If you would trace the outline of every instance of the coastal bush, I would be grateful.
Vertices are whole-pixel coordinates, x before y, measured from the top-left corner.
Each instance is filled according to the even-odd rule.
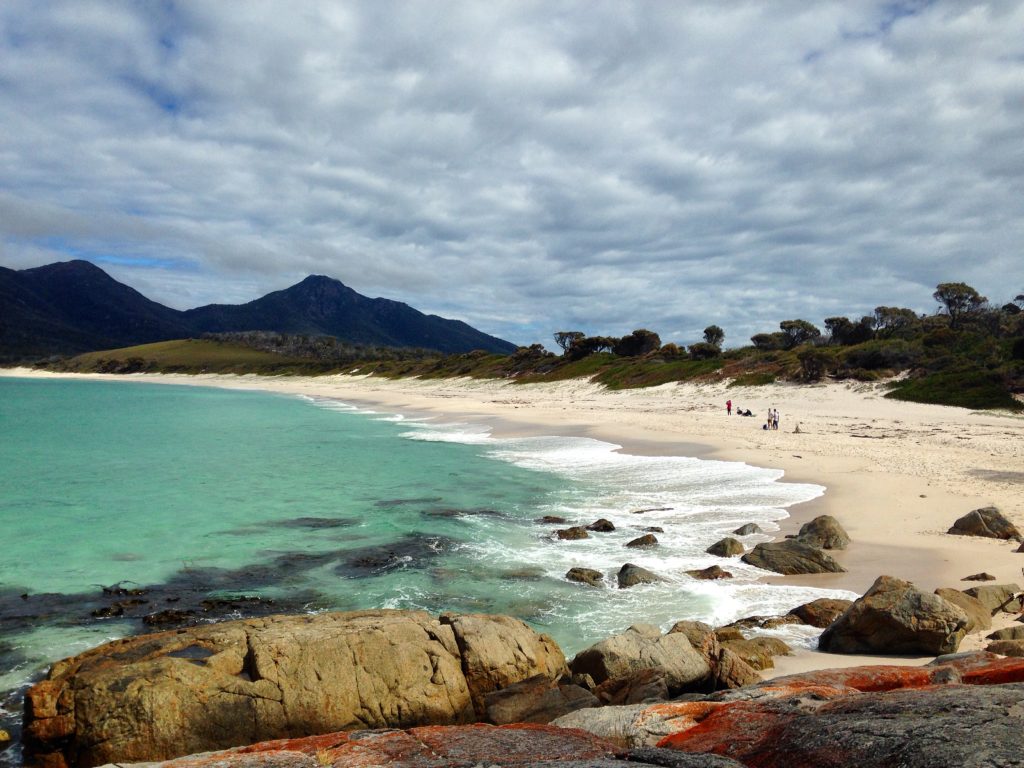
[[[797,357],[800,363],[801,378],[807,381],[818,381],[835,367],[835,355],[827,349],[808,345],[797,351]]]
[[[627,357],[634,357],[647,354],[660,348],[661,342],[659,335],[646,329],[636,329],[630,334],[621,338],[613,347],[612,351],[617,355]]]
[[[688,352],[691,358],[698,360],[704,360],[714,358],[720,356],[721,352],[718,346],[705,342],[699,342],[693,344],[688,347]]]
[[[842,363],[849,368],[857,368],[870,370],[889,369],[895,370],[905,368],[916,363],[920,356],[920,352],[916,346],[909,342],[897,339],[874,340],[852,347],[847,348],[842,355]]]
[[[732,379],[729,385],[730,387],[753,386],[761,386],[771,384],[775,382],[777,378],[775,374],[767,372],[756,372],[750,373],[742,374]]]
[[[923,377],[906,379],[896,384],[886,397],[896,399],[977,409],[1007,409],[1015,411],[1024,411],[1024,406],[1010,394],[1003,376],[998,373],[977,368],[963,370],[934,373]]]

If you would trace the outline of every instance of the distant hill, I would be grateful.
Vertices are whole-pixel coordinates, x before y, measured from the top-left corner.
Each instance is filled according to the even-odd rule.
[[[102,269],[86,261],[77,260],[18,271],[0,267],[0,362],[11,363],[181,338],[196,337],[208,332],[259,330],[333,336],[352,343],[402,347],[423,347],[451,354],[479,349],[503,353],[515,351],[513,344],[481,332],[464,323],[422,313],[402,303],[381,298],[371,299],[326,276],[311,276],[296,285],[242,305],[210,305],[182,312],[163,306],[110,277]]]

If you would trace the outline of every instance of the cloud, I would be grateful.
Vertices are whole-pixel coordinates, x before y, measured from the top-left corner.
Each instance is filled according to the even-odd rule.
[[[0,259],[19,268],[71,257],[90,258],[153,298],[179,308],[205,303],[244,301],[317,272],[338,278],[365,294],[392,297],[524,344],[565,328],[619,335],[641,326],[659,331],[666,341],[691,342],[713,321],[734,345],[791,317],[860,316],[882,303],[932,311],[931,291],[939,281],[964,280],[998,300],[1023,291],[1024,193],[1024,8],[1020,2],[797,3],[462,2],[212,3],[8,2],[0,8]]]

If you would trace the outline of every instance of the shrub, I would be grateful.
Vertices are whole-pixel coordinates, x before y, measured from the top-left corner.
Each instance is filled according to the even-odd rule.
[[[908,379],[898,383],[886,396],[895,399],[981,409],[1004,408],[1016,411],[1024,411],[1024,406],[1011,395],[1002,376],[992,372],[973,368],[965,370],[935,373],[921,378]]]
[[[918,349],[911,343],[901,340],[874,340],[845,350],[841,361],[849,368],[859,368],[871,370],[886,369],[904,369],[914,364],[921,357]]]
[[[704,342],[699,342],[693,344],[688,347],[688,351],[691,358],[695,360],[704,360],[721,356],[721,351],[719,347],[710,343]]]
[[[613,353],[620,356],[631,357],[644,355],[659,349],[661,345],[660,337],[655,333],[646,329],[637,329],[627,336],[621,338],[613,347]]]

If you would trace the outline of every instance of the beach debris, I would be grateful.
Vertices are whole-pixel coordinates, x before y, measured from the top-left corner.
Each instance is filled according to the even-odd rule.
[[[596,587],[604,587],[604,577],[603,573],[597,570],[583,567],[573,567],[565,574],[565,578],[571,581],[585,584]]]
[[[744,554],[746,550],[742,543],[731,537],[726,537],[708,547],[705,551],[709,554],[720,557],[731,557]]]
[[[935,655],[955,653],[967,630],[968,618],[962,609],[936,595],[923,592],[909,582],[883,575],[878,577],[870,589],[841,616],[823,632],[819,640],[819,650],[831,653],[849,653],[920,654]]]
[[[558,539],[561,540],[575,540],[589,538],[589,535],[584,527],[580,526],[574,526],[564,529],[560,529],[555,532]]]
[[[1017,597],[1022,590],[1016,583],[995,585],[988,584],[969,588],[964,593],[977,599],[990,610],[991,615],[995,615],[997,612],[1018,613],[1022,611],[1022,601]]]
[[[763,543],[758,544],[740,559],[747,564],[786,575],[846,572],[844,568],[825,552],[795,539],[788,539],[781,542]]]
[[[658,539],[652,534],[649,533],[625,543],[625,546],[631,548],[643,548],[656,546],[658,543]]]
[[[843,550],[850,542],[850,537],[835,518],[829,515],[821,515],[802,525],[796,537],[797,540],[807,545],[821,549],[832,549]]]
[[[601,518],[586,526],[587,531],[602,532],[610,532],[615,531],[615,527],[613,523],[607,519]]]
[[[853,601],[840,599],[826,598],[821,598],[798,606],[790,611],[789,615],[795,616],[804,624],[824,629],[830,625],[853,605]]]
[[[733,574],[723,569],[717,565],[713,565],[703,569],[685,571],[687,574],[696,579],[703,580],[713,580],[733,578]]]
[[[990,629],[992,625],[990,610],[976,598],[956,589],[950,588],[940,588],[935,590],[936,595],[961,608],[968,617],[967,634]]]
[[[620,569],[617,575],[617,582],[620,589],[629,588],[640,584],[649,583],[654,583],[664,581],[661,577],[642,567],[631,563],[626,563]]]
[[[979,573],[970,575],[960,580],[962,581],[995,581],[996,577],[986,572],[981,572]]]
[[[957,520],[947,532],[950,534],[994,538],[1008,540],[1024,541],[1020,531],[994,506],[973,510]]]
[[[733,533],[735,535],[744,536],[765,533],[756,523],[748,523],[736,529]]]

